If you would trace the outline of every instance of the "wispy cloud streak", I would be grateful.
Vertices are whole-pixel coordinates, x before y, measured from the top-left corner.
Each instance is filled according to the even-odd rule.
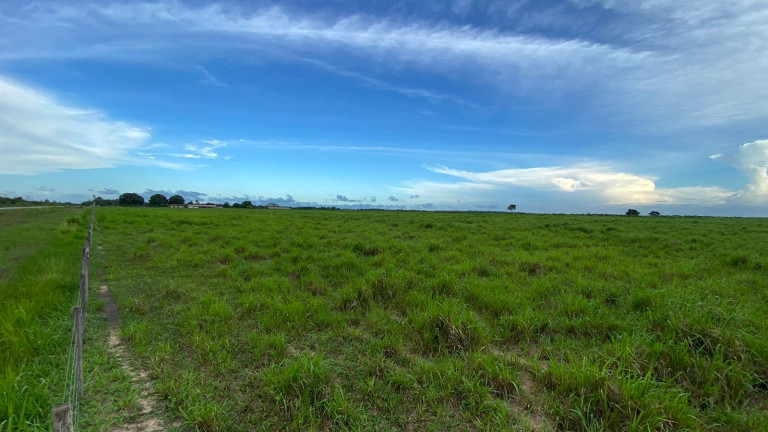
[[[150,132],[147,128],[109,119],[104,113],[65,104],[35,89],[0,76],[0,149],[3,161],[0,165],[0,174],[35,174],[70,169],[88,169],[110,167],[120,164],[147,164],[175,168],[179,165],[140,157],[139,151],[150,137]]]
[[[588,29],[576,37],[554,37],[542,31],[535,35],[434,22],[355,15],[331,18],[297,13],[274,7],[249,12],[216,4],[196,8],[176,1],[145,3],[77,4],[33,4],[16,16],[0,16],[0,62],[26,58],[119,58],[160,61],[175,57],[205,60],[230,49],[278,55],[288,51],[298,58],[321,58],[344,49],[380,64],[394,62],[420,69],[423,74],[439,73],[471,80],[509,92],[527,95],[589,92],[595,115],[634,125],[649,124],[671,128],[725,124],[768,116],[768,80],[758,78],[768,74],[768,5],[763,2],[733,1],[702,6],[697,2],[629,2],[574,0],[581,7],[603,4],[620,31]],[[348,70],[349,77],[366,85],[430,99],[446,98],[436,92],[392,85]],[[202,69],[208,84],[223,84]],[[337,74],[347,69],[333,66]]]

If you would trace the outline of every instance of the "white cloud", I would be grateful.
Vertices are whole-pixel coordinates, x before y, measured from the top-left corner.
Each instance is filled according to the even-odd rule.
[[[557,30],[557,23],[542,24],[535,35],[432,22],[353,15],[339,18],[295,13],[276,7],[247,12],[240,8],[230,8],[217,4],[197,8],[175,1],[90,4],[35,3],[14,16],[0,16],[0,59],[88,57],[162,61],[177,58],[199,61],[224,56],[228,50],[281,56],[288,52],[297,57],[334,58],[341,50],[363,55],[368,62],[421,67],[423,73],[437,73],[465,82],[467,78],[509,92],[532,96],[589,93],[590,104],[583,110],[602,120],[611,119],[624,125],[658,131],[658,127],[673,128],[724,124],[768,117],[768,81],[761,78],[768,73],[768,5],[765,1],[731,0],[713,2],[658,0],[572,0],[579,6],[603,5],[611,25],[590,28],[586,22],[579,28],[579,37],[547,37],[546,27]],[[418,96],[433,97],[431,92],[392,86],[372,78],[367,84]],[[457,12],[468,12],[471,1],[455,1]],[[216,85],[221,82],[200,68],[209,83]],[[547,6],[538,6],[539,13],[547,14]]]
[[[657,188],[654,177],[617,171],[605,165],[589,164],[583,164],[567,167],[543,167],[476,172],[453,169],[441,166],[427,168],[433,172],[460,178],[469,181],[457,183],[427,182],[416,182],[397,189],[402,192],[421,195],[426,199],[431,199],[436,196],[443,199],[456,198],[463,193],[484,190],[521,188],[536,191],[545,191],[569,194],[580,194],[596,204],[666,204],[689,205],[710,205],[723,204],[735,192],[717,187],[699,187]]]
[[[424,98],[433,103],[449,102],[472,105],[465,100],[451,95],[423,89],[393,85],[389,83],[354,72],[336,67],[326,62],[312,59],[303,59],[305,62],[340,76],[351,78],[361,83],[362,85],[383,90],[395,92],[410,97]]]
[[[220,155],[213,150],[227,146],[225,142],[218,140],[202,140],[207,145],[200,146],[189,144],[185,144],[185,150],[193,153],[189,154],[186,154],[182,157],[195,158],[200,158],[217,159]]]
[[[227,49],[268,52],[276,55],[291,52],[308,56],[343,48],[364,54],[369,60],[390,62],[394,59],[412,65],[420,65],[428,72],[464,70],[470,72],[482,81],[492,77],[495,85],[508,85],[514,76],[555,86],[566,72],[574,79],[591,79],[603,74],[605,68],[628,70],[644,61],[646,53],[593,41],[578,39],[557,39],[445,24],[376,18],[354,15],[331,20],[315,16],[292,14],[278,7],[263,9],[250,13],[228,10],[216,4],[194,9],[174,0],[156,3],[94,4],[71,6],[56,4],[26,8],[25,15],[2,21],[6,29],[0,40],[0,59],[81,57],[147,59],[164,60],[181,54],[184,58],[219,57]],[[522,89],[518,80],[508,88]],[[24,40],[17,39],[16,34],[25,34]]]
[[[33,174],[70,169],[86,169],[111,167],[121,163],[147,163],[132,154],[150,138],[149,129],[110,119],[101,112],[68,106],[41,92],[0,76],[0,151],[2,155],[0,174]]]
[[[741,172],[747,177],[748,181],[744,189],[740,190],[732,197],[732,201],[745,204],[763,204],[768,203],[768,140],[759,140],[740,145],[738,151],[731,155],[716,154],[711,156],[712,159],[728,163],[733,166]]]
[[[204,78],[201,82],[211,85],[215,87],[227,87],[227,84],[221,81],[212,75],[207,69],[200,65],[197,65],[196,68],[203,74]]]
[[[457,197],[471,193],[473,197],[476,193],[499,189],[500,186],[486,183],[468,182],[447,183],[430,181],[414,181],[406,183],[402,186],[394,186],[389,188],[401,193],[410,195],[412,199],[416,199],[429,200],[439,202],[453,202],[457,200]]]

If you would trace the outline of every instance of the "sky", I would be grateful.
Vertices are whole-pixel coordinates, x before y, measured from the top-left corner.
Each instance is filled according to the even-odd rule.
[[[512,203],[522,212],[567,213],[623,213],[631,207],[646,213],[768,217],[768,0],[645,0],[263,1],[209,3],[200,1],[108,2],[3,0],[0,4],[0,196],[82,202],[94,195],[113,199],[123,192],[180,194],[189,200],[394,209],[503,211]]]

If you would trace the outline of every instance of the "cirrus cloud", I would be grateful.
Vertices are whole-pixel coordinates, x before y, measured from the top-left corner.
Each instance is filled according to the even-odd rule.
[[[296,12],[279,6],[256,9],[215,4],[198,7],[178,1],[138,2],[98,4],[34,3],[6,17],[0,13],[0,61],[77,58],[122,59],[155,62],[178,58],[200,62],[219,57],[225,49],[294,58],[320,57],[342,50],[381,63],[399,62],[405,67],[418,67],[425,73],[474,79],[478,85],[492,86],[505,92],[530,95],[546,90],[553,96],[589,91],[590,111],[598,117],[657,132],[659,125],[670,128],[722,125],[768,116],[768,106],[763,102],[768,92],[766,80],[760,79],[768,68],[768,6],[763,2],[732,0],[704,5],[700,2],[659,0],[636,2],[609,0],[573,0],[574,5],[583,8],[597,4],[604,6],[600,18],[609,18],[614,26],[581,26],[578,36],[563,36],[550,20],[543,19],[544,31],[531,32],[483,28],[406,18],[379,17],[361,14],[337,16]],[[537,14],[557,18],[556,7],[542,6]],[[374,78],[365,78],[367,85],[399,89]],[[223,84],[198,66],[212,85]],[[436,93],[417,89],[414,94],[431,97]],[[363,77],[352,71],[346,71],[350,76]]]

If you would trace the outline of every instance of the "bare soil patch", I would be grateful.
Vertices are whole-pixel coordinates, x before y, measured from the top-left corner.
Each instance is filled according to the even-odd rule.
[[[108,343],[108,349],[118,360],[123,368],[132,378],[132,382],[140,388],[141,393],[137,403],[140,408],[140,411],[134,422],[112,426],[111,431],[116,432],[161,431],[165,430],[164,423],[156,415],[158,402],[147,373],[140,368],[131,365],[130,357],[126,347],[119,339],[119,331],[120,317],[115,303],[106,284],[102,284],[99,288],[99,295],[105,306],[109,330]]]

